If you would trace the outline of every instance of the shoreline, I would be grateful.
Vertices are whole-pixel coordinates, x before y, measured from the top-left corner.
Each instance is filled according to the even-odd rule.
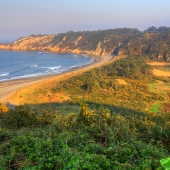
[[[78,67],[77,67],[70,69],[61,73],[48,75],[44,76],[35,77],[31,78],[20,79],[7,81],[3,82],[0,82],[0,103],[6,103],[10,102],[11,96],[14,95],[20,90],[26,88],[33,86],[38,85],[45,82],[60,81],[82,73],[92,69],[98,67],[102,66],[111,62],[119,59],[120,58],[124,58],[124,56],[118,56],[114,58],[115,57],[109,56],[94,56],[95,61],[89,64]]]
[[[42,74],[42,72],[38,73],[31,73],[27,75],[22,75],[14,77],[8,79],[4,79],[0,80],[0,83],[16,81],[19,80],[34,79],[37,77],[51,77],[51,75],[57,75],[72,69],[73,68],[81,67],[83,66],[93,64],[91,63],[95,62],[97,55],[89,55],[83,54],[67,53],[57,53],[52,51],[48,51],[40,50],[42,51],[36,50],[29,50],[31,51],[27,50],[6,50],[8,49],[4,50],[0,49],[0,51],[7,51],[26,52],[30,52],[28,53],[32,52],[43,53],[47,52],[51,54],[57,54],[62,55],[62,54],[75,56],[75,55],[77,56],[86,58],[91,59],[91,61],[85,64],[81,65],[74,65],[69,68],[65,69],[65,71],[57,72],[56,73],[52,72],[47,73],[43,72]],[[36,64],[34,65],[35,64],[29,66],[32,67],[36,65],[37,66]],[[11,74],[7,72],[7,76],[9,74]],[[61,67],[60,65],[59,67]],[[47,67],[48,69],[48,66]],[[50,66],[49,67],[50,69]],[[6,75],[6,72],[5,73]],[[3,73],[2,74],[3,76]]]

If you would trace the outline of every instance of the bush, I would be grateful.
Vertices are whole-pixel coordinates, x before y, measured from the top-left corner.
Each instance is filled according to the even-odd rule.
[[[80,112],[76,114],[72,114],[68,116],[63,116],[57,112],[56,114],[49,111],[51,110],[43,111],[45,114],[39,115],[27,107],[19,106],[5,114],[4,120],[5,120],[0,130],[0,167],[3,169],[85,169],[123,169],[127,170],[136,169],[154,169],[161,168],[160,160],[165,158],[168,156],[168,152],[163,144],[163,140],[169,139],[168,124],[169,117],[157,115],[148,115],[147,118],[142,118],[126,116],[122,116],[119,114],[110,114],[109,110],[102,107],[98,109],[89,109],[88,104],[82,104]],[[38,127],[36,124],[42,125]],[[158,131],[158,126],[161,127]]]
[[[14,109],[10,109],[7,113],[3,115],[2,120],[3,124],[7,127],[12,128],[18,128],[27,127],[31,126],[36,125],[39,123],[37,119],[38,114],[37,114],[36,110],[35,112],[31,111],[32,110],[28,107],[24,106],[16,106]]]
[[[8,112],[9,109],[8,108],[5,104],[0,104],[0,114],[2,114]]]

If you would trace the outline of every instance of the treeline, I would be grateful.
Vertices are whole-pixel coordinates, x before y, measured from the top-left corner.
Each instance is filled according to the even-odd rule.
[[[170,27],[162,26],[158,28],[154,27],[156,26],[152,26],[150,27],[146,30],[144,31],[149,32],[153,32],[166,31],[170,31]]]
[[[122,46],[121,50],[125,52],[123,53],[127,55],[136,54],[143,54],[148,55],[151,60],[158,61],[165,61],[169,62],[170,60],[170,30],[168,29],[165,31],[158,31],[160,30],[154,31],[149,31],[143,32],[140,36],[134,37],[129,39],[127,43]]]
[[[68,48],[68,53],[70,49],[71,50],[78,49],[85,52],[88,51],[92,51],[99,55],[117,55],[121,54],[130,55],[148,55],[151,60],[170,61],[170,27],[161,27],[157,28],[153,26],[142,32],[137,29],[123,28],[105,30],[91,31],[75,32],[71,31],[55,35],[53,39],[50,43],[43,45],[45,46],[50,44],[53,48],[56,46],[60,48]]]

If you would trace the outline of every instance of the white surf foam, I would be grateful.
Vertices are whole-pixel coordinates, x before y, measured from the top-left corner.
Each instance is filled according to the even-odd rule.
[[[38,73],[36,74],[32,74],[20,76],[10,78],[12,79],[11,80],[15,79],[19,79],[26,78],[39,76],[44,74],[42,73]]]
[[[3,76],[6,76],[10,74],[8,73],[3,73],[1,75],[0,73],[1,78]]]
[[[32,67],[37,67],[39,65],[31,65],[33,66],[29,66]]]
[[[53,70],[61,68],[61,66],[58,66],[54,67],[42,67],[40,68],[44,68],[48,69]]]
[[[7,81],[10,79],[1,79],[0,82]]]

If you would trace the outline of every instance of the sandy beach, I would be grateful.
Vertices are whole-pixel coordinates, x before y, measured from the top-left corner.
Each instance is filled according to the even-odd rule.
[[[11,98],[13,99],[12,102],[16,104],[14,97],[17,92],[18,91],[24,89],[34,88],[42,85],[42,87],[44,83],[47,83],[52,84],[52,82],[60,81],[66,79],[67,79],[74,75],[74,76],[82,73],[91,69],[96,68],[114,61],[125,57],[123,56],[117,56],[114,58],[111,56],[96,56],[94,62],[88,65],[83,66],[75,68],[72,69],[66,72],[64,72],[60,74],[55,75],[43,76],[26,79],[9,81],[0,83],[0,103],[4,103],[11,102]]]

